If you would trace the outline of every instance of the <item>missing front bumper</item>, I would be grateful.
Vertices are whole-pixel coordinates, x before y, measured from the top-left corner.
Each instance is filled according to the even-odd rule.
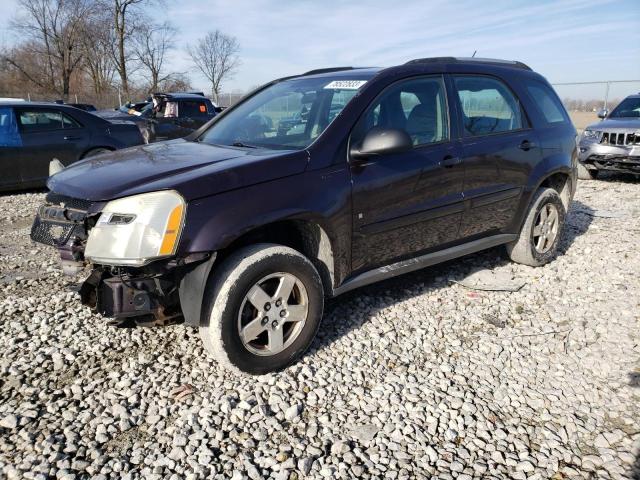
[[[134,276],[129,273],[114,274],[104,269],[95,269],[82,285],[79,291],[82,303],[90,307],[96,312],[109,319],[109,323],[120,326],[133,324],[141,326],[162,326],[182,322],[182,313],[180,309],[176,284],[171,275],[154,274]]]
[[[616,171],[628,173],[635,173],[640,174],[640,156],[610,155],[592,155],[581,162],[589,169],[604,170]]]

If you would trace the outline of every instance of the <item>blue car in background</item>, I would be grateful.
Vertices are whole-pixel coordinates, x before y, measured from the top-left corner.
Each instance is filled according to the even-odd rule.
[[[49,163],[55,158],[66,166],[84,158],[111,151],[144,143],[140,129],[132,122],[108,121],[90,113],[71,106],[52,103],[43,103],[14,101],[12,102],[0,102],[0,191],[44,187],[49,174]]]

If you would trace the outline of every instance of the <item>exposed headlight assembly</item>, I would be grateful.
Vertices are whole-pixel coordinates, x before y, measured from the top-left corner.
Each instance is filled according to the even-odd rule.
[[[184,199],[175,191],[158,191],[117,199],[107,203],[94,227],[90,230],[85,251],[85,257],[94,263],[121,266],[141,266],[157,259],[174,255],[183,226],[186,207]]]
[[[599,140],[602,132],[593,130],[586,129],[583,133],[582,138],[586,140],[600,141]]]

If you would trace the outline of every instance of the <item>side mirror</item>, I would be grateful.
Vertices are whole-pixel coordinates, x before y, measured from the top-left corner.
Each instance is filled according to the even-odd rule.
[[[597,112],[597,116],[602,119],[605,119],[609,113],[608,109],[604,108]]]
[[[352,147],[350,154],[353,159],[365,159],[372,156],[404,152],[413,149],[413,143],[411,138],[406,131],[400,129],[386,128],[379,128],[377,127],[370,130],[365,136],[359,148]]]

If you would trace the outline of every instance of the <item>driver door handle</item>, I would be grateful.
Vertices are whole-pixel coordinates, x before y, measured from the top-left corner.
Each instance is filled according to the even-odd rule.
[[[74,140],[78,140],[82,137],[74,136],[64,136],[64,140],[70,141]]]
[[[447,168],[450,168],[454,166],[462,163],[462,158],[449,155],[448,155],[444,157],[442,161],[440,161],[440,166]]]
[[[536,146],[535,143],[528,140],[523,140],[519,146],[520,149],[524,151],[527,151],[535,147]]]

